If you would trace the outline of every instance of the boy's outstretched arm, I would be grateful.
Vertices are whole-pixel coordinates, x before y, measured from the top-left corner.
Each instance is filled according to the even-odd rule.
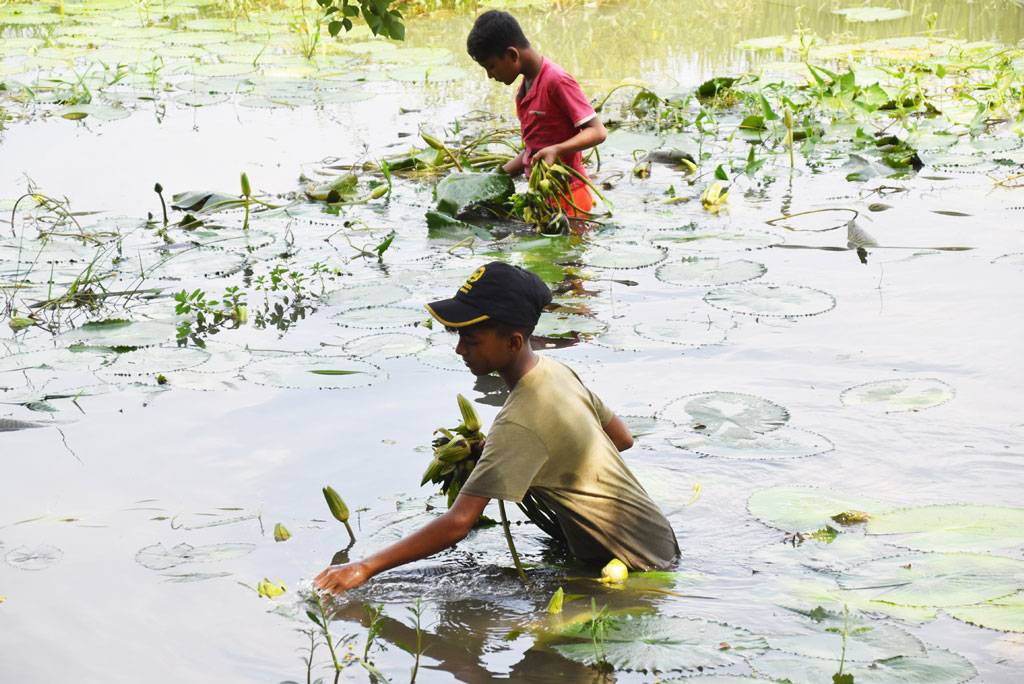
[[[466,537],[490,499],[467,494],[460,494],[451,509],[415,532],[392,545],[362,560],[342,565],[330,566],[315,577],[314,584],[321,589],[337,593],[358,587],[378,573],[431,555],[451,546]]]
[[[540,160],[545,161],[549,166],[554,164],[561,154],[567,154],[593,147],[603,142],[608,135],[605,127],[599,118],[595,116],[582,124],[577,133],[572,137],[560,143],[543,148],[535,152],[529,162],[533,164]]]
[[[603,428],[617,449],[621,452],[626,450],[632,447],[634,442],[631,432],[623,420],[616,415],[614,415],[607,425]]]

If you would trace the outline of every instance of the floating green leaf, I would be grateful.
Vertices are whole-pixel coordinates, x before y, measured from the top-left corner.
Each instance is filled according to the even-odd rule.
[[[796,458],[820,454],[831,451],[834,447],[831,441],[824,437],[815,433],[786,426],[763,434],[756,433],[748,437],[726,437],[696,433],[670,439],[671,444],[682,449],[707,456],[742,459],[773,459]]]
[[[865,511],[870,513],[888,507],[883,503],[871,497],[841,494],[813,487],[786,485],[781,485],[760,490],[751,495],[747,503],[749,511],[763,523],[790,532],[798,531],[805,532],[821,528],[832,523],[832,516],[850,509]]]
[[[983,602],[1009,595],[1018,591],[1024,582],[1024,560],[981,554],[955,553],[946,554],[933,553],[883,558],[869,561],[839,575],[838,582],[842,587],[859,591],[869,598],[905,605],[930,606],[945,608]]]
[[[957,619],[982,627],[1003,631],[1024,632],[1024,590],[1015,594],[975,605],[952,607],[945,608],[945,612]]]
[[[888,413],[904,411],[916,411],[940,405],[949,401],[955,396],[955,389],[944,381],[934,378],[911,378],[903,379],[877,381],[855,386],[843,391],[840,396],[842,403],[847,406],[868,405],[882,410]]]
[[[607,330],[607,324],[597,319],[583,315],[551,312],[543,312],[533,333],[537,337],[573,337],[577,335],[587,336],[600,334]]]
[[[332,291],[325,296],[325,300],[328,305],[346,308],[354,308],[387,305],[409,300],[412,293],[408,288],[392,283],[371,283],[347,287]]]
[[[802,623],[800,632],[791,634],[770,634],[765,636],[772,648],[804,656],[829,659],[837,661],[843,656],[847,662],[870,662],[904,656],[925,656],[926,650],[921,641],[901,628],[878,621],[852,620],[846,621],[844,617],[818,615],[816,620]],[[844,641],[843,633],[844,629],[848,633]]]
[[[737,664],[763,653],[768,647],[763,638],[743,629],[702,619],[656,615],[628,616],[613,618],[614,628],[606,633],[604,640],[605,658],[615,669],[653,671],[688,670]],[[596,665],[588,622],[573,623],[561,632],[563,636],[583,640],[579,643],[556,645],[554,649],[569,659],[588,665]]]
[[[247,379],[258,384],[280,387],[306,389],[341,389],[367,386],[387,377],[381,369],[369,363],[338,357],[296,355],[266,358],[252,363],[242,369],[242,375]],[[333,368],[342,364],[347,372],[341,374],[333,372]]]
[[[728,285],[743,282],[761,277],[767,270],[762,263],[745,260],[723,261],[717,258],[685,257],[680,261],[668,262],[659,266],[655,275],[661,281],[683,286],[699,287]]]
[[[44,544],[34,547],[22,546],[9,551],[5,556],[5,561],[11,566],[22,570],[37,571],[52,567],[61,561],[64,555],[62,550],[55,546]]]
[[[851,664],[843,669],[844,674],[850,674],[856,684],[960,684],[974,678],[977,672],[967,659],[944,649],[930,648],[924,656],[910,657],[900,657],[868,663]],[[831,681],[838,668],[838,661],[815,658],[802,658],[785,654],[769,653],[751,662],[751,667],[760,673],[794,684],[821,684]]]
[[[136,553],[135,560],[141,565],[153,570],[162,570],[192,562],[210,562],[233,559],[246,555],[255,549],[255,545],[248,543],[228,543],[214,544],[196,547],[186,543],[179,544],[167,550],[161,542],[141,549]]]
[[[614,242],[606,244],[594,244],[584,252],[583,261],[586,265],[596,268],[621,269],[629,269],[649,267],[662,262],[665,258],[667,250],[663,247],[622,242]]]
[[[507,174],[489,173],[451,173],[436,185],[435,194],[438,212],[452,216],[456,216],[472,206],[483,203],[500,203],[508,199],[514,193],[514,183]]]
[[[886,538],[887,542],[923,551],[963,551],[978,552],[1009,548],[1024,544],[1024,509],[998,506],[955,504],[942,504],[899,509],[874,515],[868,522],[866,530],[868,534],[889,535],[900,535],[894,538]]]
[[[331,321],[336,324],[347,327],[364,328],[375,328],[379,329],[411,326],[423,323],[429,318],[429,313],[424,309],[417,309],[406,307],[388,306],[351,309],[331,316]]]
[[[711,305],[724,310],[756,316],[812,316],[826,312],[835,307],[835,298],[825,292],[804,286],[787,284],[759,283],[742,284],[713,290],[706,295],[704,300]]]
[[[708,392],[681,397],[671,402],[660,412],[659,416],[673,421],[680,425],[707,435],[728,438],[752,439],[755,434],[770,432],[784,425],[789,419],[789,413],[785,408],[773,402],[751,395],[732,392]]]
[[[660,322],[644,322],[634,326],[634,331],[639,335],[658,342],[691,347],[696,347],[713,344],[719,344],[725,340],[726,330],[708,321],[678,320],[668,320]]]
[[[379,356],[389,358],[416,354],[426,349],[428,344],[424,338],[410,333],[387,332],[360,337],[345,343],[344,348],[345,352],[357,357]]]

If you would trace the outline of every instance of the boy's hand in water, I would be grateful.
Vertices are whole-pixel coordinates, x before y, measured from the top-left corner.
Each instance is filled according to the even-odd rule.
[[[334,593],[341,593],[359,587],[370,578],[370,574],[361,561],[342,565],[332,565],[320,573],[314,580],[314,585],[321,589]]]

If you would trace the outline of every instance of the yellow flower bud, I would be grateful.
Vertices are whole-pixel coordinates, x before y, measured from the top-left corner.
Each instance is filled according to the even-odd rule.
[[[628,575],[628,568],[622,561],[616,558],[609,562],[602,570],[600,581],[607,584],[619,584],[625,581]]]

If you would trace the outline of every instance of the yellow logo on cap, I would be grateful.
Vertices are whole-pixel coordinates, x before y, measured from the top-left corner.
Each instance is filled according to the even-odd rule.
[[[473,272],[467,279],[465,283],[460,288],[460,292],[468,294],[472,288],[474,283],[480,279],[484,274],[486,268],[485,266],[481,266]]]

